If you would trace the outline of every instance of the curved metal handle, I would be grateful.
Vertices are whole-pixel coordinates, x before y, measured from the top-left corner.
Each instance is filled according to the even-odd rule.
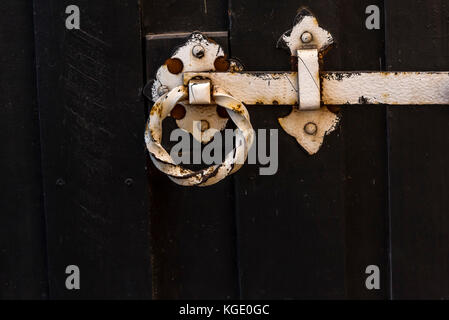
[[[223,163],[214,165],[198,171],[194,171],[178,166],[161,144],[162,136],[162,121],[166,118],[177,103],[188,98],[188,89],[184,86],[180,86],[173,89],[158,99],[151,109],[145,132],[145,141],[152,161],[159,170],[168,175],[171,180],[180,185],[185,186],[208,186],[216,183],[239,170],[247,158],[248,152],[253,143],[254,137],[254,132],[249,118],[249,114],[246,108],[242,102],[237,100],[220,88],[214,87],[212,93],[212,97],[216,104],[226,108],[227,112],[238,128],[237,135],[241,138],[236,140],[244,142],[235,147],[229,154],[227,154]]]

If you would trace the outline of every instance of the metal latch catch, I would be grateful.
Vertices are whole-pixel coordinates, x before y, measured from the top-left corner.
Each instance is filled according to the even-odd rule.
[[[324,137],[335,129],[339,121],[339,116],[328,109],[330,105],[376,104],[397,105],[416,105],[449,104],[449,72],[320,72],[319,56],[334,42],[331,34],[319,26],[315,17],[308,10],[302,10],[297,18],[294,27],[282,36],[281,40],[298,62],[298,72],[244,72],[242,67],[235,61],[226,59],[222,48],[217,44],[200,33],[193,33],[189,38],[157,72],[156,78],[151,87],[151,98],[155,103],[151,111],[145,137],[151,157],[156,166],[178,184],[187,185],[210,185],[237,171],[241,166],[237,160],[245,160],[252,143],[254,134],[245,105],[292,105],[292,112],[286,117],[279,119],[279,123],[286,132],[295,137],[298,143],[310,154],[315,154],[321,147]],[[184,118],[177,120],[178,126],[193,134],[192,121],[205,121],[208,125],[200,141],[207,144],[213,137],[213,133],[224,129],[229,118],[218,115],[217,105],[234,112],[228,112],[230,117],[242,131],[242,138],[245,142],[220,165],[193,172],[175,165],[169,155],[160,144],[161,137],[162,121],[175,106],[181,104],[186,110]],[[150,91],[147,85],[145,92]]]

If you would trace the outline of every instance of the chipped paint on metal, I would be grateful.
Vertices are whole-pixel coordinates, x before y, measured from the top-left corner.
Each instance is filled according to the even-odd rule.
[[[298,105],[298,86],[297,73],[280,72],[266,73],[250,72],[242,73],[238,72],[222,73],[213,72],[209,73],[205,72],[186,72],[184,75],[184,84],[188,85],[189,81],[194,78],[203,79],[210,79],[212,84],[218,86],[232,95],[232,96],[248,105],[258,105],[262,104],[271,105]]]
[[[222,47],[199,32],[195,32],[190,35],[184,45],[180,46],[170,58],[158,69],[155,80],[152,87],[152,95],[153,101],[157,101],[163,93],[182,85],[183,81],[183,73],[191,71],[228,71],[223,69],[224,67],[233,68],[238,68],[235,62],[230,62],[225,59],[225,54]],[[176,120],[177,125],[181,128],[193,134],[192,129],[193,125],[189,122],[207,120],[210,125],[210,129],[221,130],[226,126],[227,119],[223,119],[217,114],[215,105],[204,105],[202,109],[192,107],[187,102],[183,104],[186,109],[186,116],[181,120]],[[204,50],[204,54],[200,57],[195,56],[193,48],[200,45]],[[206,134],[202,136],[202,143],[208,143],[214,135]],[[221,69],[216,69],[217,65]],[[208,119],[203,117],[207,115]]]
[[[322,52],[328,48],[333,42],[333,37],[329,32],[319,26],[318,22],[311,12],[306,9],[302,9],[295,19],[294,27],[283,34],[278,42],[278,47],[281,45],[285,45],[290,51],[292,56],[297,56],[297,50],[314,47],[319,51]],[[302,40],[302,36],[306,31],[312,35],[312,40],[305,43]]]
[[[166,61],[176,61],[178,60],[182,62],[183,68],[182,72],[197,71],[197,72],[206,71],[215,71],[214,62],[217,57],[221,57],[225,55],[223,49],[218,45],[201,34],[196,32],[189,37],[184,45],[180,46],[171,57]],[[154,82],[152,91],[153,95],[153,101],[156,101],[159,97],[158,92],[159,86],[163,85],[167,86],[169,90],[182,85],[182,73],[171,73],[166,63],[159,68],[156,75],[156,79]],[[205,50],[204,55],[201,59],[197,58],[193,55],[192,50],[196,45],[201,45]]]
[[[223,163],[214,165],[198,171],[194,171],[187,169],[175,164],[169,153],[164,148],[161,143],[162,139],[162,122],[170,113],[175,106],[188,97],[188,88],[182,85],[175,88],[157,100],[150,111],[150,115],[145,132],[145,141],[152,161],[159,170],[168,175],[171,180],[180,185],[187,186],[207,186],[212,185],[222,180],[227,176],[236,172],[243,164],[246,160],[248,152],[252,145],[254,140],[254,132],[249,119],[249,115],[243,103],[237,100],[227,93],[218,87],[214,87],[213,92],[213,97],[216,103],[226,109],[230,117],[240,130],[236,133],[241,136],[243,143],[238,145],[228,154],[227,154]]]
[[[217,112],[218,106],[212,107],[209,105],[191,105],[180,102],[185,108],[186,113],[184,117],[176,121],[179,127],[193,134],[194,130],[193,125],[196,122],[206,120],[209,124],[209,128],[202,132],[201,137],[202,141],[211,141],[214,135],[218,130],[220,131],[225,129],[228,119],[220,116]]]
[[[293,136],[302,147],[311,155],[316,154],[319,150],[324,141],[324,137],[334,131],[339,122],[339,117],[330,111],[325,107],[318,110],[306,111],[301,111],[296,108],[293,108],[291,113],[286,117],[277,119],[282,127],[289,135]],[[315,125],[313,131],[309,131],[311,123]]]
[[[286,117],[278,119],[280,124],[287,133],[296,138],[297,142],[310,154],[315,154],[320,148],[324,140],[324,136],[332,132],[339,122],[339,117],[330,111],[325,107],[320,108],[321,104],[321,90],[319,70],[319,61],[323,56],[334,41],[332,35],[326,30],[320,27],[317,20],[311,12],[306,9],[301,9],[295,20],[294,27],[290,30],[283,34],[277,45],[284,44],[290,51],[290,55],[298,58],[292,61],[293,65],[298,65],[298,74],[290,74],[291,78],[286,78],[289,83],[293,83],[298,89],[295,96],[300,100],[292,105],[299,105],[299,109],[296,107],[292,107],[292,112]],[[310,127],[314,125],[313,134],[310,134]],[[292,96],[286,99],[291,101]]]
[[[298,66],[298,72],[242,72],[243,68],[238,62],[226,58],[223,49],[217,44],[199,33],[193,33],[184,45],[180,47],[164,65],[160,67],[152,87],[152,95],[155,102],[151,110],[145,134],[145,140],[152,160],[158,169],[165,173],[177,184],[189,186],[205,186],[214,184],[238,170],[246,159],[254,138],[254,134],[245,105],[281,105],[304,106],[307,111],[293,107],[291,113],[286,117],[278,119],[281,126],[289,134],[311,155],[318,152],[326,135],[334,131],[340,119],[336,113],[331,111],[331,106],[376,104],[399,105],[443,105],[449,103],[449,72],[319,72],[317,52],[321,58],[333,42],[331,34],[319,26],[316,18],[308,11],[303,8],[296,19],[296,23],[292,29],[283,34],[278,44],[283,44],[288,48],[295,63],[300,59],[305,60],[299,53],[314,49],[313,71],[304,63],[305,68]],[[193,121],[201,121],[203,125],[202,143],[210,142],[217,130],[223,130],[230,117],[240,130],[244,142],[227,155],[224,162],[198,171],[194,171],[177,166],[166,150],[161,146],[162,132],[162,122],[177,104],[179,108],[173,114],[179,127],[193,134]],[[207,104],[207,95],[197,101],[194,97],[189,97],[188,83],[192,80],[208,80],[212,86],[212,104]],[[315,83],[314,94],[309,93],[312,82],[308,78],[313,78]],[[202,103],[201,105],[191,105],[188,101]]]
[[[376,104],[399,105],[424,105],[449,104],[449,72],[356,72],[352,73],[344,72],[329,72],[322,75],[322,99],[325,104],[333,105],[354,104]]]
[[[322,72],[320,76],[321,80],[321,101],[323,106],[340,105],[382,104],[393,105],[426,105],[449,104],[449,72]],[[212,84],[223,88],[237,99],[248,105],[298,105],[298,78],[296,72],[275,72],[271,73],[255,72],[228,73],[186,72],[184,76],[184,84],[194,77],[211,79]]]

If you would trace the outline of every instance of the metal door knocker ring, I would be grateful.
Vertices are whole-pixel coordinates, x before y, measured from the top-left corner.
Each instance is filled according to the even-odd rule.
[[[239,130],[236,131],[238,141],[244,142],[236,145],[232,151],[227,154],[223,163],[214,165],[198,171],[194,171],[182,167],[176,164],[174,160],[161,144],[162,136],[162,122],[170,113],[173,108],[180,102],[189,98],[189,89],[185,86],[178,86],[158,99],[151,109],[145,132],[145,141],[150,154],[150,157],[157,168],[168,176],[171,180],[180,185],[185,186],[210,186],[224,179],[225,177],[238,171],[246,160],[254,139],[254,132],[249,118],[249,114],[245,106],[242,102],[237,100],[223,90],[217,87],[213,87],[211,97],[216,104],[224,107]]]

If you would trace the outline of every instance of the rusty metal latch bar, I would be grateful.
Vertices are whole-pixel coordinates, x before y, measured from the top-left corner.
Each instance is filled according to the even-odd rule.
[[[320,99],[322,105],[358,105],[375,104],[398,105],[440,105],[449,103],[449,72],[322,72],[320,76],[321,88],[321,95]],[[302,90],[298,83],[299,78],[297,72],[271,72],[263,73],[259,72],[221,73],[203,73],[189,72],[184,74],[184,82],[186,86],[192,78],[209,78],[212,84],[217,85],[248,105],[298,105],[298,90],[300,99]],[[252,90],[246,90],[249,86]],[[306,109],[300,107],[300,111]]]
[[[320,71],[319,59],[333,42],[331,34],[319,26],[315,17],[308,10],[302,10],[297,17],[294,27],[283,35],[280,40],[297,60],[299,72],[245,72],[237,61],[226,59],[222,48],[217,44],[200,33],[193,33],[184,45],[180,47],[164,65],[160,67],[152,87],[152,100],[156,102],[151,109],[145,137],[150,156],[157,168],[168,175],[173,181],[181,185],[207,186],[215,183],[238,170],[246,158],[254,138],[254,134],[245,105],[292,105],[292,111],[288,116],[279,119],[279,123],[286,132],[295,137],[298,143],[311,155],[319,151],[325,136],[331,133],[339,123],[340,117],[328,109],[329,105],[359,105],[374,104],[397,105],[434,105],[449,104],[449,72],[328,72]],[[175,118],[179,127],[194,134],[193,122],[200,121],[207,123],[200,139],[203,144],[212,140],[214,132],[224,129],[229,118],[241,129],[243,142],[228,155],[223,163],[196,172],[177,166],[161,144],[162,130],[162,120],[170,115]],[[223,115],[218,112],[217,105],[224,107],[227,112]],[[184,112],[174,112],[183,107]]]

